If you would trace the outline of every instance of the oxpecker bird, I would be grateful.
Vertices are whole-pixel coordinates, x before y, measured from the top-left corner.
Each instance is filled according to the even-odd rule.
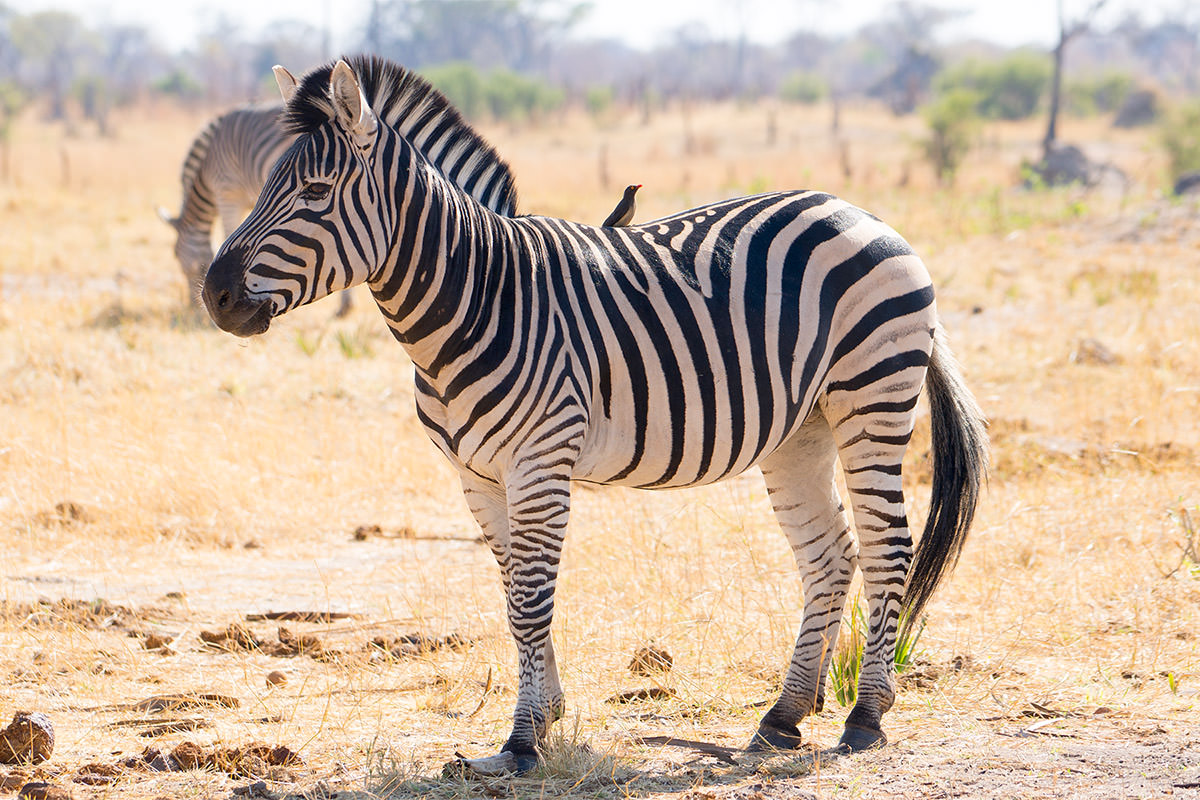
[[[635,197],[637,190],[641,188],[641,184],[627,186],[621,200],[602,224],[607,227],[619,227],[628,225],[632,219],[636,210],[636,204]]]

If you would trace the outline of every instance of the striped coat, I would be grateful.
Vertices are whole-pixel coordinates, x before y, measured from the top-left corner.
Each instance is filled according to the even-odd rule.
[[[296,142],[278,163],[251,215],[221,249],[204,280],[203,299],[219,327],[242,336],[266,332],[273,317],[334,291],[366,282],[395,337],[416,366],[417,412],[434,441],[459,469],[465,496],[500,566],[510,625],[518,649],[519,687],[512,731],[499,756],[473,765],[524,770],[536,763],[536,746],[564,706],[550,631],[558,566],[569,514],[572,479],[653,488],[705,484],[759,466],[801,571],[805,595],[804,620],[780,695],[751,739],[752,748],[798,746],[798,721],[823,704],[825,677],[854,569],[866,577],[870,627],[855,706],[846,721],[842,747],[864,749],[885,742],[880,720],[895,699],[893,659],[898,630],[915,620],[964,545],[986,462],[984,423],[939,330],[930,275],[905,241],[875,217],[823,192],[778,192],[714,204],[641,225],[605,229],[547,217],[513,215],[517,199],[508,167],[434,90],[400,66],[365,56],[312,71],[300,82],[276,68]],[[905,513],[901,466],[923,384],[931,400],[934,478],[930,515],[915,553]],[[856,524],[852,531],[833,480],[840,460]]]

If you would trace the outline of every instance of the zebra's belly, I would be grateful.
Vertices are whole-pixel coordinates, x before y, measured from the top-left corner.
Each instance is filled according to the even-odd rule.
[[[644,410],[627,407],[606,415],[593,408],[587,432],[572,476],[578,480],[646,488],[675,488],[709,483],[741,473],[777,449],[802,423],[812,407],[767,396],[759,404],[757,395],[749,392],[751,403],[733,404],[728,394],[718,392],[702,400],[698,398],[681,406],[648,398]]]

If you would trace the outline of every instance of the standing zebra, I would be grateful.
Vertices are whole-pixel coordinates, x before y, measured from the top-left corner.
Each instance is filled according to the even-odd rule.
[[[894,700],[894,651],[898,630],[916,619],[964,545],[986,464],[985,423],[940,333],[929,274],[907,243],[878,219],[828,194],[783,191],[726,201],[633,227],[603,228],[547,217],[497,215],[497,196],[516,202],[509,168],[438,93],[406,69],[374,57],[357,57],[315,69],[299,83],[277,66],[287,129],[299,138],[277,163],[252,213],[222,246],[206,277],[202,297],[218,326],[241,337],[264,333],[272,318],[331,292],[365,282],[415,367],[418,414],[429,435],[459,470],[465,497],[500,566],[510,627],[518,649],[519,685],[512,731],[500,755],[471,765],[526,770],[536,764],[536,747],[565,706],[550,634],[557,571],[567,526],[571,480],[652,488],[701,485],[759,466],[803,576],[804,620],[779,698],[760,723],[751,748],[792,748],[800,743],[799,720],[822,707],[826,673],[855,566],[864,574],[870,625],[855,705],[846,720],[841,746],[856,751],[886,742],[880,720]],[[933,444],[933,485],[929,519],[914,554],[905,512],[900,469],[923,382],[929,393]],[[856,524],[852,534],[835,486],[835,461],[841,460]]]
[[[278,122],[283,106],[275,105],[239,108],[228,112],[211,121],[195,138],[184,162],[181,175],[182,199],[180,214],[174,218],[164,209],[159,210],[160,217],[174,228],[177,234],[174,250],[189,286],[194,290],[198,288],[213,257],[212,238],[214,221],[219,216],[225,237],[232,232],[255,202],[275,162],[296,137],[285,131]],[[350,294],[344,294],[339,316],[350,309]]]

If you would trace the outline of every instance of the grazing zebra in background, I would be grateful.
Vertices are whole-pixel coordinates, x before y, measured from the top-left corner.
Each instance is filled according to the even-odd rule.
[[[530,769],[550,723],[564,711],[550,630],[557,571],[567,526],[571,480],[652,488],[701,485],[761,466],[774,509],[802,571],[805,616],[779,699],[761,720],[751,748],[798,747],[800,719],[822,707],[825,677],[854,569],[862,569],[869,606],[869,629],[856,702],[846,721],[840,746],[853,752],[886,742],[880,719],[894,701],[894,652],[898,629],[914,622],[963,547],[986,466],[986,425],[941,335],[929,273],[904,240],[878,219],[832,196],[816,192],[778,192],[726,201],[636,226],[603,228],[552,218],[495,214],[515,194],[509,168],[438,93],[403,67],[369,56],[314,69],[299,83],[280,67],[275,70],[287,104],[285,125],[298,139],[277,164],[251,214],[222,246],[206,277],[202,297],[218,326],[241,337],[264,333],[272,318],[331,292],[366,282],[393,333],[415,364],[418,415],[432,439],[459,470],[465,497],[499,563],[510,625],[518,649],[519,687],[511,734],[498,756],[467,762],[478,770]],[[914,554],[906,517],[900,470],[923,382],[931,400],[933,483],[929,518]],[[852,533],[835,485],[835,464],[840,458],[856,525]]]
[[[194,291],[199,287],[213,258],[212,239],[214,222],[219,216],[225,237],[232,232],[255,202],[275,162],[294,140],[296,135],[286,133],[279,123],[283,105],[275,104],[267,106],[238,108],[215,118],[196,136],[185,159],[181,173],[182,197],[180,214],[174,218],[164,209],[159,210],[160,217],[174,228],[177,234],[174,251],[190,288]],[[339,316],[348,312],[351,304],[350,294],[343,294]]]

